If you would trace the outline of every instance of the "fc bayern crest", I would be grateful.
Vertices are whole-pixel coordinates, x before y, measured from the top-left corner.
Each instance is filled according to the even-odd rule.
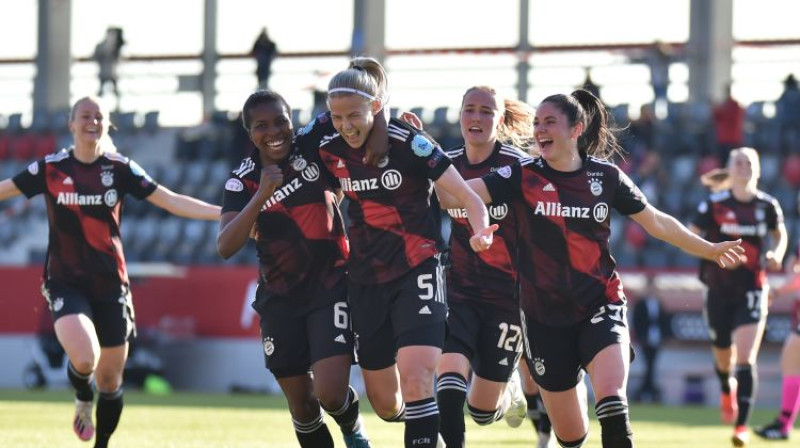
[[[274,352],[274,348],[275,350],[274,344],[272,338],[265,338],[263,342],[264,348],[264,352],[266,356],[271,356]]]
[[[301,171],[305,169],[307,165],[307,163],[305,159],[301,157],[296,157],[292,162],[292,166],[295,171]]]
[[[112,186],[114,182],[113,176],[113,172],[109,171],[102,171],[100,175],[101,175],[101,182],[103,186],[108,187]]]
[[[602,182],[601,180],[595,178],[591,178],[589,181],[590,187],[590,192],[595,196],[599,196],[601,195],[603,191]]]

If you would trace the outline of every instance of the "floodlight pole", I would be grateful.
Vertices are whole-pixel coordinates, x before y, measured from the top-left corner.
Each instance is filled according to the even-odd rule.
[[[520,101],[527,102],[528,90],[529,90],[528,79],[530,68],[529,60],[531,53],[531,46],[529,40],[529,28],[530,0],[520,0],[519,7],[519,35],[517,72],[518,74],[518,91],[517,96]]]

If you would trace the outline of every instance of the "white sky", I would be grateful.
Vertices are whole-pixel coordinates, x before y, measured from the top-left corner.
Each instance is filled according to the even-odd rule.
[[[689,39],[689,0],[532,0],[529,35],[533,45],[623,43],[661,41],[680,42]],[[353,18],[351,0],[218,0],[218,52],[223,53],[247,53],[257,32],[265,25],[282,52],[341,51],[349,49]],[[75,57],[88,57],[108,26],[122,26],[127,42],[123,55],[199,54],[202,50],[203,0],[72,0],[72,46]],[[388,48],[426,48],[514,46],[518,40],[519,0],[493,0],[487,9],[488,0],[386,0],[386,41]],[[433,57],[396,57],[387,61],[397,106],[406,107],[424,102],[457,103],[459,90],[485,81],[513,93],[515,56],[439,56]],[[532,60],[534,87],[528,100],[575,85],[583,76],[582,66],[593,66],[593,77],[604,89],[605,98],[632,103],[647,101],[649,74],[644,66],[619,72],[620,56],[595,54],[538,55]],[[800,0],[734,0],[734,37],[739,40],[800,38]],[[761,66],[735,67],[734,78],[747,81],[749,87],[733,91],[744,101],[775,98],[780,91],[780,81],[790,72],[800,73],[800,56],[766,50],[742,50],[734,58],[766,59]],[[0,58],[32,58],[36,51],[37,0],[0,0],[15,5],[4,9],[0,37]],[[309,87],[321,81],[313,75],[314,70],[333,71],[343,68],[346,60],[277,60],[273,87],[286,95],[295,107],[305,108],[310,105]],[[217,103],[219,108],[236,109],[252,87],[252,61],[225,61],[218,66],[221,74]],[[123,65],[123,88],[140,92],[142,103],[153,103],[153,96],[176,89],[177,81],[153,66]],[[20,92],[20,84],[30,85],[30,74],[23,69],[0,66],[0,101],[13,108],[20,104],[8,96],[12,92]],[[80,95],[96,90],[96,67],[84,64],[73,68],[73,94]],[[174,100],[184,112],[199,105],[196,93],[176,93]],[[688,77],[685,69],[675,65],[671,77],[679,83]],[[686,90],[679,85],[669,94],[677,100],[685,99]],[[196,72],[198,65],[186,63],[178,70]],[[126,107],[139,108],[136,98],[129,98]]]

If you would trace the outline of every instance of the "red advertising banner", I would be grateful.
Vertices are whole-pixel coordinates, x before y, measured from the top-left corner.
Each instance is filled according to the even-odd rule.
[[[132,290],[137,326],[141,331],[152,328],[171,336],[226,337],[259,337],[258,317],[250,306],[255,292],[257,272],[255,267],[182,267],[150,265],[137,267],[131,266]],[[1,267],[0,275],[0,334],[17,333],[35,333],[51,325],[47,304],[40,292],[42,269],[38,267]]]

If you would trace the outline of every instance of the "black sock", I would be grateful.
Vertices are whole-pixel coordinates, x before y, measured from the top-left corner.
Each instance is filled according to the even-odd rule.
[[[393,423],[398,422],[404,422],[406,419],[406,404],[401,402],[401,406],[395,415],[387,418],[378,416],[385,421]]]
[[[434,397],[406,403],[405,426],[405,430],[404,439],[406,448],[435,448],[438,441],[439,417],[438,408]]]
[[[630,425],[627,402],[622,398],[618,396],[609,396],[598,402],[595,406],[595,411],[601,426],[602,448],[633,448],[633,433]]]
[[[334,448],[333,440],[326,424],[324,423],[322,414],[321,414],[309,423],[301,423],[293,419],[293,423],[297,439],[300,444],[301,448]]]
[[[503,417],[502,409],[498,409],[489,411],[476,408],[468,404],[468,411],[472,418],[478,425],[483,426],[493,423]]]
[[[350,435],[360,430],[361,423],[359,419],[359,398],[355,390],[350,385],[349,387],[348,396],[345,402],[339,410],[325,410],[336,422],[339,426],[343,435]]]
[[[538,431],[540,421],[541,417],[541,412],[539,406],[538,400],[541,396],[538,394],[525,394],[527,405],[527,414],[528,418],[532,421],[534,428]]]
[[[78,372],[72,364],[73,363],[68,363],[67,375],[69,380],[76,393],[76,398],[79,400],[89,402],[93,401],[94,395],[91,383],[91,378],[92,372],[84,374]]]
[[[550,434],[552,427],[547,410],[540,395],[538,395],[537,398],[538,405],[540,412],[540,420],[539,424],[537,428],[540,433],[546,434]]]
[[[95,448],[106,448],[109,440],[118,425],[123,408],[123,389],[121,388],[109,393],[100,391],[96,409]]]
[[[465,444],[465,430],[464,409],[467,393],[467,386],[465,378],[461,375],[453,372],[449,372],[440,376],[437,381],[437,400],[440,416],[440,432],[447,447],[454,448],[463,448]]]
[[[739,408],[737,419],[735,425],[737,426],[746,425],[749,420],[752,409],[752,405],[756,394],[757,386],[757,371],[755,366],[747,365],[737,365],[735,371],[736,378],[738,383],[736,400]]]
[[[717,376],[720,382],[721,386],[721,391],[726,394],[728,394],[731,392],[730,388],[730,384],[729,380],[730,372],[723,372],[715,365],[714,369]]]

